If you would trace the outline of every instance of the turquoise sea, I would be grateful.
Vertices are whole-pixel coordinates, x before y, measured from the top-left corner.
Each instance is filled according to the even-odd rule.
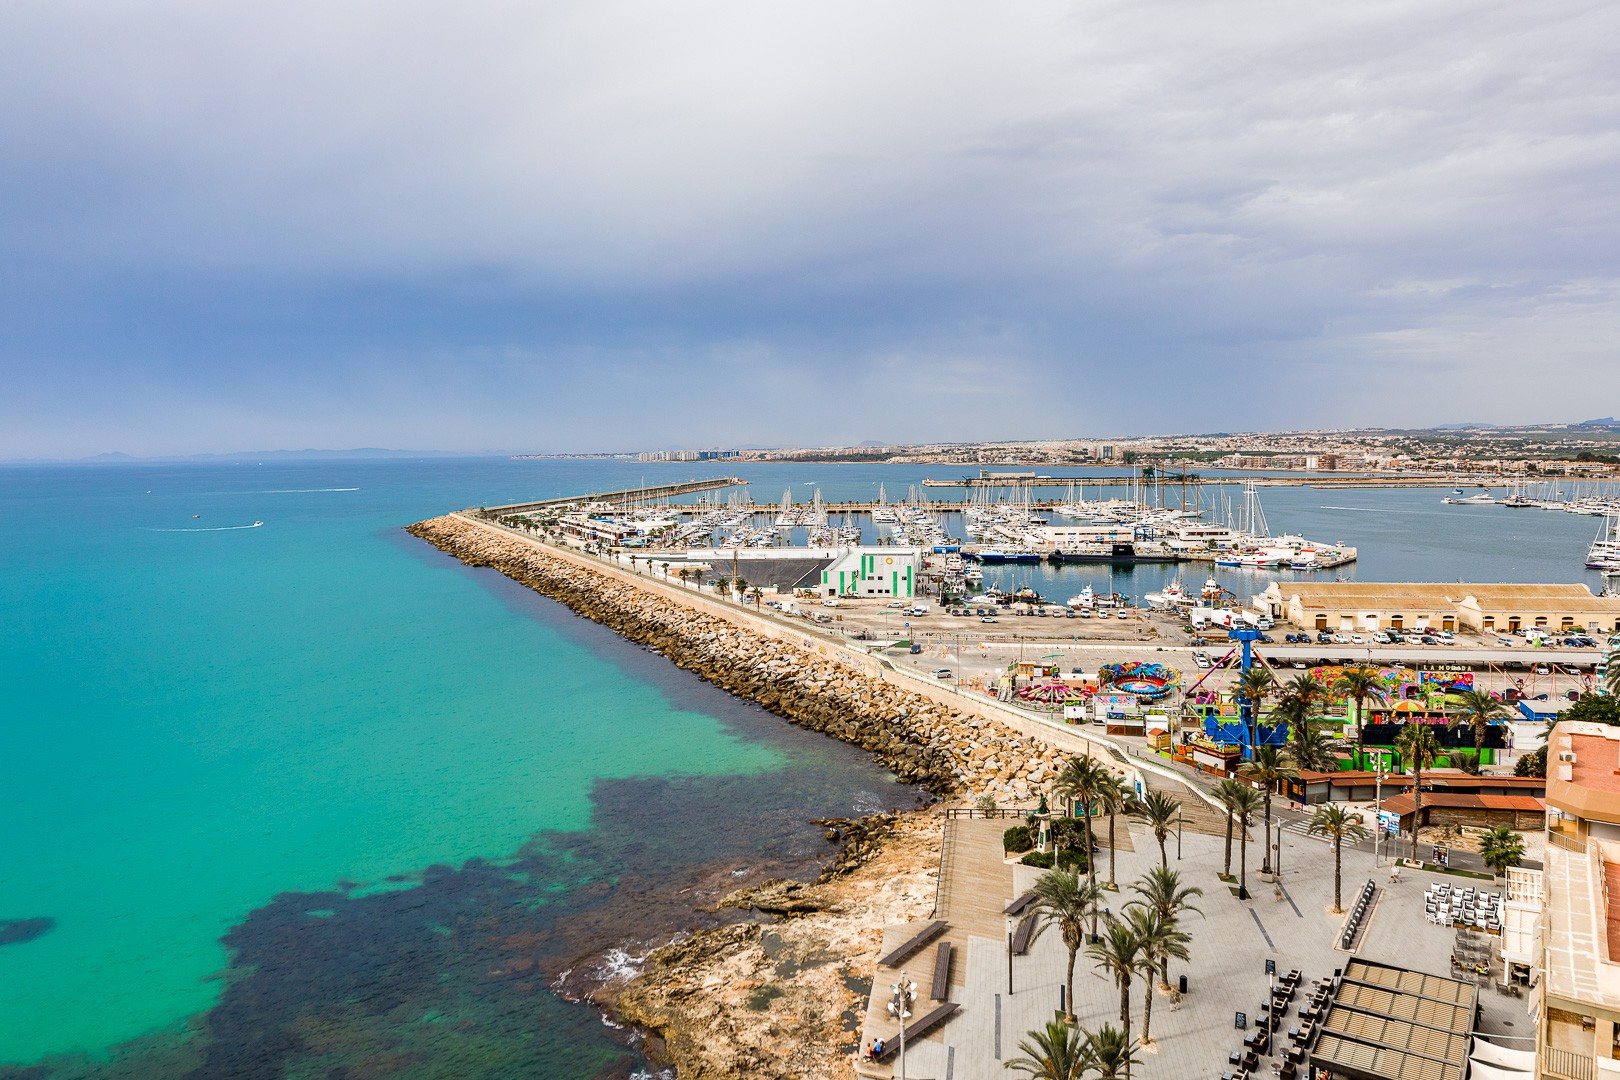
[[[912,804],[920,797],[852,748],[795,729],[487,570],[470,570],[401,532],[402,526],[448,509],[730,472],[750,477],[752,498],[873,498],[880,481],[894,500],[934,468],[811,465],[723,467],[494,459],[259,461],[0,468],[0,753],[6,785],[0,820],[0,1080],[94,1077],[620,1077],[643,1067],[632,1041],[575,999],[603,970],[712,917],[696,910],[706,900],[760,877],[811,873],[828,850],[810,819]],[[1579,569],[1594,520],[1550,512],[1440,506],[1438,491],[1336,492],[1265,489],[1273,527],[1362,546],[1361,579],[1593,581]],[[1110,579],[1106,567],[1034,570],[1054,595]],[[1149,592],[1174,571],[1148,568],[1114,575],[1120,592]],[[1257,576],[1232,583],[1244,596],[1265,586]]]
[[[463,460],[12,468],[0,473],[0,686],[5,686],[3,870],[0,889],[0,1059],[18,1076],[277,1076],[336,1075],[623,1076],[640,1060],[587,1006],[568,1004],[547,987],[612,944],[641,947],[666,941],[703,897],[766,874],[808,871],[828,848],[810,819],[915,803],[918,795],[847,746],[794,729],[489,571],[472,571],[400,531],[401,526],[456,506],[601,483],[599,467]]]

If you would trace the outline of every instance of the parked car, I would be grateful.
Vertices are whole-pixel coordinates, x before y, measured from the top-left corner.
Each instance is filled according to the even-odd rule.
[[[914,655],[922,653],[922,647],[918,644],[914,643],[909,646],[909,653]]]
[[[1335,644],[1349,644],[1350,640],[1348,636],[1338,633],[1331,635],[1331,642]]]
[[[985,616],[980,619],[981,623],[988,624],[998,623],[998,619],[994,616]]]
[[[1390,637],[1385,633],[1381,632],[1373,635],[1372,641],[1377,644],[1390,644]]]
[[[1426,645],[1438,645],[1438,639],[1432,636],[1425,634],[1419,639],[1421,644]]]
[[[1194,652],[1192,658],[1195,665],[1201,669],[1206,669],[1211,667],[1211,660],[1204,652]]]
[[[938,679],[948,679],[952,678],[954,674],[952,670],[948,668],[940,668],[934,670],[933,675]]]
[[[1325,631],[1318,631],[1316,635],[1316,642],[1320,644],[1328,644],[1333,642],[1332,635]]]
[[[1356,634],[1351,635],[1349,640],[1351,644],[1362,645],[1366,644],[1366,640],[1362,635]]]

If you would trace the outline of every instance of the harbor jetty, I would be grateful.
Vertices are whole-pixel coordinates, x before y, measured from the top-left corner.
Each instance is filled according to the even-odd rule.
[[[969,699],[941,700],[886,677],[881,659],[851,653],[705,596],[592,562],[581,556],[466,515],[451,515],[413,524],[407,531],[472,566],[488,566],[671,660],[729,692],[755,702],[795,724],[863,748],[902,779],[942,796],[988,794],[1003,800],[1022,800],[1049,785],[1056,770],[1085,743],[1080,739],[1045,739],[1033,730],[1019,731]]]

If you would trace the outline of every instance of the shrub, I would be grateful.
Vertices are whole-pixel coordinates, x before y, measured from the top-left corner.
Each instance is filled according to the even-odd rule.
[[[1022,864],[1043,869],[1052,869],[1054,864],[1054,857],[1051,853],[1039,852],[1031,852],[1020,860]]]
[[[1522,756],[1516,761],[1514,771],[1516,776],[1545,777],[1546,773],[1547,748],[1543,746],[1533,753]]]
[[[1003,835],[1003,841],[1004,851],[1011,852],[1028,851],[1033,845],[1031,830],[1027,825],[1019,825],[1006,829]]]

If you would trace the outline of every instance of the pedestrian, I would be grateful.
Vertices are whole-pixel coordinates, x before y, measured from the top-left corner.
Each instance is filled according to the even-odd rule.
[[[1389,878],[1389,882],[1392,884],[1398,883],[1400,879],[1399,873],[1400,869],[1398,864],[1391,866]]]

